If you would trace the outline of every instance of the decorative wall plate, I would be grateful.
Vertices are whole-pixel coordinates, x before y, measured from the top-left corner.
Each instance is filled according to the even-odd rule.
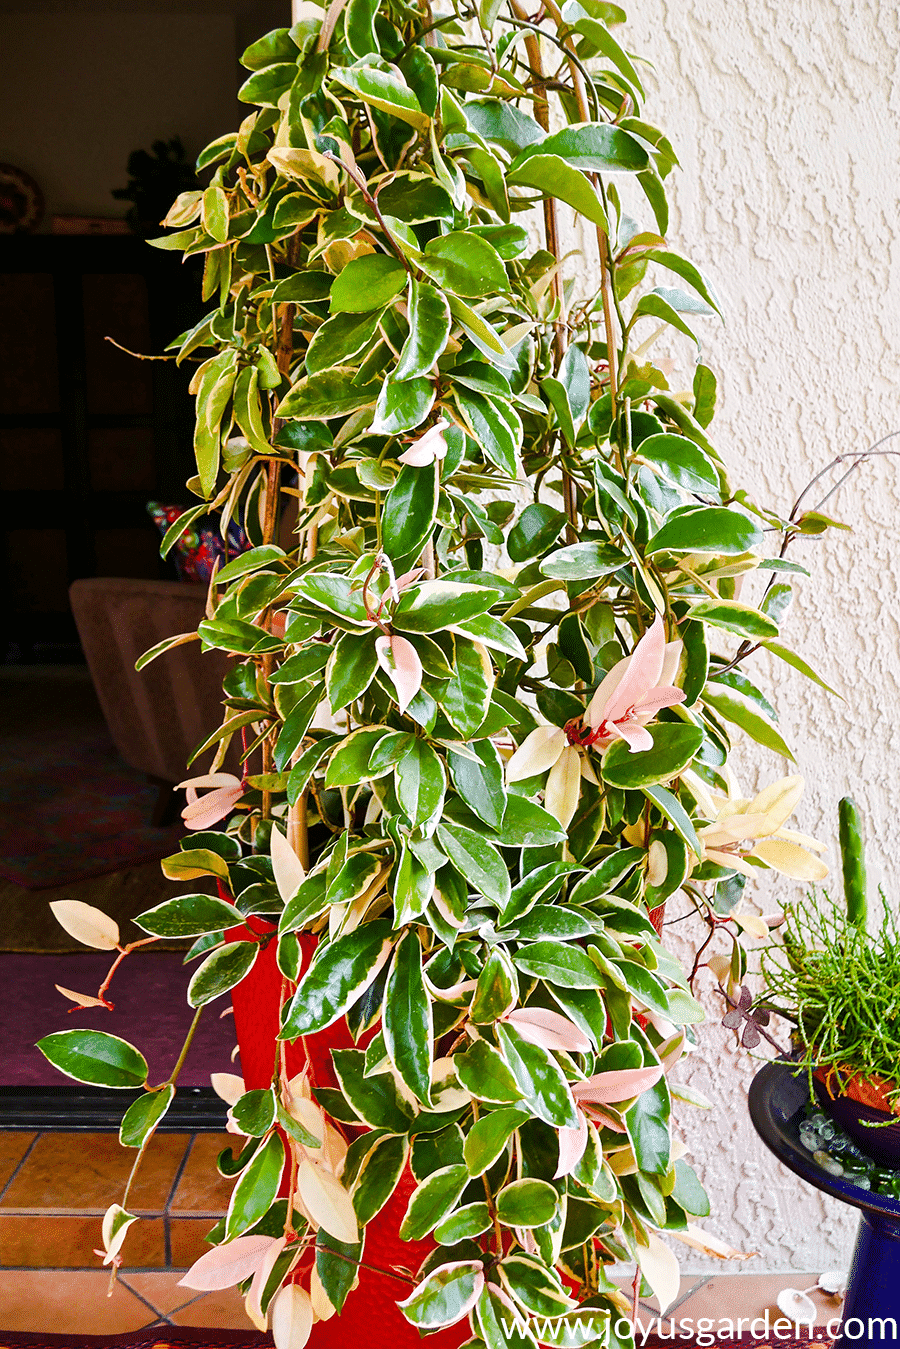
[[[37,183],[23,170],[5,163],[0,163],[0,234],[9,234],[33,231],[41,221],[44,211],[43,195]]]

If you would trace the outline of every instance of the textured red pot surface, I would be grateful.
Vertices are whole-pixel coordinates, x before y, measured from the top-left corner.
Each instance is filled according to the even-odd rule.
[[[363,1268],[357,1289],[350,1294],[340,1315],[314,1325],[310,1345],[314,1349],[400,1349],[416,1349],[422,1342],[418,1333],[406,1320],[395,1304],[409,1295],[411,1283]],[[247,1089],[263,1089],[271,1083],[275,1064],[282,977],[276,962],[276,944],[273,940],[260,953],[252,970],[232,991],[236,1031],[240,1052],[242,1075]],[[392,1198],[367,1227],[363,1262],[384,1271],[399,1267],[415,1273],[435,1244],[429,1241],[409,1242],[401,1240],[397,1232],[416,1182],[407,1168]],[[301,1071],[309,1060],[312,1086],[337,1088],[330,1050],[355,1047],[343,1019],[330,1029],[287,1046],[287,1066],[291,1076]],[[427,1337],[428,1349],[455,1349],[470,1337],[469,1321]],[[316,939],[305,935],[301,939],[305,968],[315,948]],[[260,919],[249,920],[257,932],[271,930]],[[241,928],[228,933],[233,941],[245,935]]]

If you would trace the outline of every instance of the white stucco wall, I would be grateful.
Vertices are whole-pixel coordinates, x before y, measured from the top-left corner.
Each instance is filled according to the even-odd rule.
[[[763,502],[786,511],[807,480],[837,454],[864,447],[900,425],[900,82],[900,11],[893,0],[765,0],[726,7],[716,0],[631,0],[628,46],[654,60],[647,117],[670,133],[682,163],[670,240],[706,269],[722,300],[728,324],[704,323],[704,358],[720,376],[721,409],[712,429],[735,477]],[[900,644],[898,622],[900,460],[886,459],[863,468],[827,507],[854,530],[795,545],[792,556],[812,569],[812,580],[798,582],[784,637],[844,695],[841,703],[778,662],[755,666],[781,713],[781,727],[809,784],[796,825],[824,839],[834,837],[839,796],[852,791],[868,820],[870,867],[898,903],[891,862],[900,852],[900,827],[893,785],[900,769]],[[713,1020],[686,1076],[717,1103],[709,1116],[682,1106],[684,1132],[715,1209],[706,1226],[741,1249],[761,1252],[740,1270],[817,1270],[846,1267],[855,1231],[855,1215],[796,1180],[758,1143],[746,1112],[746,1088],[756,1066],[718,1024],[722,1006],[712,1001]],[[792,770],[769,752],[744,755],[748,788]],[[798,889],[780,881],[757,892],[767,908]],[[688,1270],[728,1269],[681,1249]]]

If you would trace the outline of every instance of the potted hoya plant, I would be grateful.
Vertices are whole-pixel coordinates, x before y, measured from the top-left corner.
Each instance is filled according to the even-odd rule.
[[[783,522],[734,488],[710,432],[717,380],[699,356],[698,326],[719,313],[714,293],[696,266],[668,244],[667,184],[676,152],[643,110],[647,66],[622,45],[623,11],[605,0],[547,0],[536,21],[516,0],[490,0],[446,14],[393,1],[337,0],[245,52],[247,119],[199,156],[209,186],[178,197],[154,246],[205,255],[206,317],[171,345],[174,360],[195,366],[197,505],[170,528],[163,549],[200,513],[240,521],[252,545],[213,575],[205,622],[145,655],[194,639],[233,658],[223,689],[224,721],[195,753],[182,850],[163,864],[166,875],[196,885],[138,918],[149,938],[192,937],[189,1001],[197,1012],[232,994],[243,1074],[218,1078],[240,1146],[219,1161],[236,1182],[228,1212],[185,1282],[195,1289],[241,1285],[249,1317],[284,1349],[377,1334],[405,1345],[434,1332],[440,1344],[572,1345],[608,1331],[610,1345],[630,1345],[629,1307],[605,1267],[625,1259],[666,1306],[679,1287],[672,1240],[723,1253],[693,1222],[709,1210],[703,1188],[672,1138],[678,1061],[703,1014],[661,935],[665,900],[683,888],[710,929],[756,930],[762,920],[740,908],[745,875],[765,866],[815,880],[824,866],[783,830],[800,794],[793,778],[774,784],[749,812],[728,794],[730,741],[736,731],[789,756],[768,701],[740,666],[759,647],[816,679],[778,635],[796,565],[767,552],[765,530],[819,533],[828,522],[814,513]],[[152,1084],[140,1049],[104,1032],[75,1030],[44,1038],[42,1052],[78,1081],[143,1089],[123,1118],[121,1140],[141,1157],[172,1100],[178,1073]],[[62,904],[57,916],[89,944],[127,955],[111,922],[87,906]],[[118,1265],[132,1216],[126,1194],[104,1219],[106,1263]],[[576,218],[589,244],[575,261],[563,255],[562,228]],[[737,598],[741,576],[759,571],[769,580],[758,606]],[[232,743],[245,766],[240,777],[221,770]],[[653,356],[663,335],[676,363]]]

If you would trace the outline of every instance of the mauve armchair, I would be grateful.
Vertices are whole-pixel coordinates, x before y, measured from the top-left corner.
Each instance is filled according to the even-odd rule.
[[[170,821],[173,811],[172,787],[188,775],[187,758],[219,724],[222,716],[221,687],[228,661],[220,652],[202,653],[198,640],[183,644],[162,655],[138,673],[134,663],[148,649],[165,638],[194,630],[204,616],[206,587],[171,581],[100,577],[76,580],[70,588],[70,601],[93,684],[112,739],[123,759],[160,786],[160,794],[152,821],[157,825]],[[204,763],[195,766],[194,772],[203,772],[210,757],[204,755]],[[227,767],[233,771],[237,761],[233,750]]]

